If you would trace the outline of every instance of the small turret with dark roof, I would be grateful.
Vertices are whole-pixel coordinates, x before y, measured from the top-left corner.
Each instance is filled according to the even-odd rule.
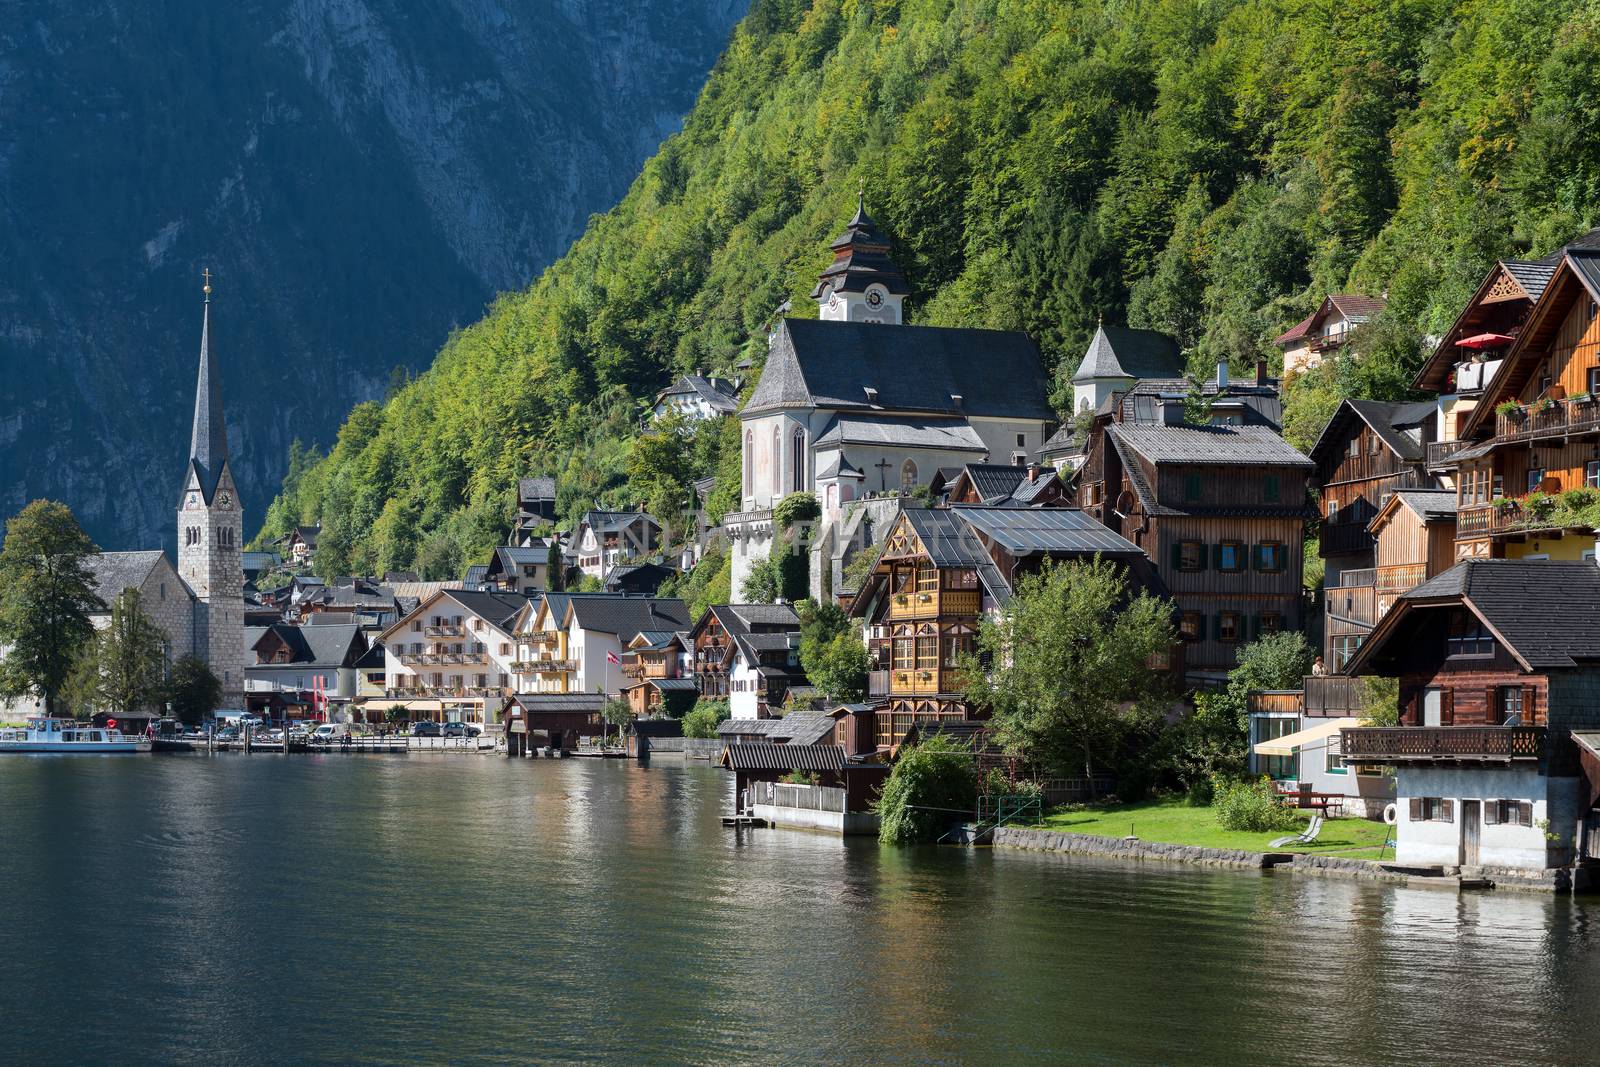
[[[890,243],[864,209],[864,195],[858,198],[858,210],[843,233],[830,244],[835,259],[821,274],[812,295],[821,305],[820,317],[834,320],[903,323],[902,300],[910,291],[909,283],[890,255]]]

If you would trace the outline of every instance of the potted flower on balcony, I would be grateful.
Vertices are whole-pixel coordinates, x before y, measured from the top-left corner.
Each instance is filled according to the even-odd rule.
[[[1554,511],[1556,506],[1556,498],[1543,492],[1532,492],[1522,502],[1522,510],[1530,519],[1541,520],[1548,518]]]
[[[1526,411],[1521,405],[1514,401],[1506,401],[1496,406],[1495,411],[1497,415],[1512,421],[1520,421],[1525,417]]]
[[[1539,413],[1545,413],[1556,410],[1560,406],[1558,400],[1552,396],[1547,394],[1540,397],[1535,403],[1535,410]]]
[[[1589,392],[1579,392],[1569,397],[1569,401],[1575,404],[1589,405],[1595,402],[1595,395]]]
[[[1516,505],[1516,501],[1503,497],[1496,497],[1491,501],[1491,505],[1498,513],[1505,514],[1515,509]]]

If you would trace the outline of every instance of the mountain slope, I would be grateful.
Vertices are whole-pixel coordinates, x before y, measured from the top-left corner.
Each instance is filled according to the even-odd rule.
[[[354,401],[383,394],[395,367],[420,368],[454,325],[478,318],[494,292],[523,285],[565,249],[593,211],[620,197],[641,162],[680,121],[744,5],[743,0],[693,0],[685,5],[621,0],[304,0],[203,5],[156,0],[16,0],[0,28],[0,484],[0,510],[10,513],[37,495],[66,500],[108,548],[169,542],[196,370],[201,266],[216,275],[214,326],[244,506],[257,522],[283,473],[291,439],[328,440]]]
[[[1061,0],[1024,4],[945,0],[758,0],[730,43],[680,135],[669,139],[623,198],[526,292],[502,298],[483,320],[450,340],[429,372],[384,405],[359,408],[328,458],[302,464],[267,518],[268,534],[299,520],[325,523],[323,570],[379,570],[419,559],[432,576],[449,575],[502,532],[512,478],[533,471],[559,474],[565,509],[642,499],[626,469],[637,401],[688,368],[729,372],[742,354],[760,359],[764,326],[782,299],[810,315],[807,294],[862,183],[917,291],[908,303],[914,322],[1027,328],[1060,371],[1070,372],[1097,317],[1175,332],[1197,368],[1278,356],[1269,339],[1310,310],[1327,290],[1389,291],[1390,303],[1361,371],[1335,387],[1378,395],[1402,391],[1425,334],[1442,328],[1494,255],[1552,245],[1593,220],[1600,197],[1600,64],[1595,17],[1578,1],[1382,0],[1347,6],[1300,0]],[[685,477],[728,465],[737,434],[697,444]]]

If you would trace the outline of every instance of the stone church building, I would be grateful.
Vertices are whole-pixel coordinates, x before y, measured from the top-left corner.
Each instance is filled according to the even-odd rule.
[[[99,628],[110,623],[110,603],[128,587],[140,591],[142,610],[165,635],[165,650],[169,662],[192,652],[206,661],[223,685],[222,707],[243,709],[245,673],[242,517],[229,464],[218,369],[209,338],[210,280],[205,287],[200,359],[190,452],[177,509],[178,554],[176,567],[163,550],[107,551],[89,560],[97,592],[107,608],[92,619]],[[43,713],[42,701],[21,699],[2,708],[7,718]]]
[[[910,288],[874,221],[861,206],[831,247],[835,257],[813,291],[819,311],[817,319],[782,318],[772,333],[761,378],[740,415],[742,436],[742,509],[724,520],[732,542],[733,597],[737,601],[752,566],[769,555],[774,539],[772,508],[793,491],[814,492],[823,510],[813,550],[813,595],[822,595],[820,561],[836,558],[841,526],[873,508],[849,504],[872,496],[897,503],[900,495],[930,484],[942,470],[950,477],[971,463],[1025,465],[1054,429],[1045,369],[1033,341],[1022,332],[904,325],[903,301]]]

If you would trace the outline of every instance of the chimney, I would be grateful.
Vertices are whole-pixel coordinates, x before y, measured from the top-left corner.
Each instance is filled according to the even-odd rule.
[[[1028,480],[1030,484],[1036,484],[1040,472],[1040,468],[1034,465],[1030,465],[1027,472],[1028,476]]]
[[[1159,401],[1161,424],[1168,426],[1178,426],[1185,424],[1184,407],[1184,402],[1181,397],[1163,396]]]
[[[1267,361],[1263,358],[1258,358],[1256,362],[1256,386],[1261,387],[1267,386],[1269,377],[1267,366]]]
[[[1225,360],[1217,362],[1216,383],[1219,393],[1228,387],[1228,363]]]

